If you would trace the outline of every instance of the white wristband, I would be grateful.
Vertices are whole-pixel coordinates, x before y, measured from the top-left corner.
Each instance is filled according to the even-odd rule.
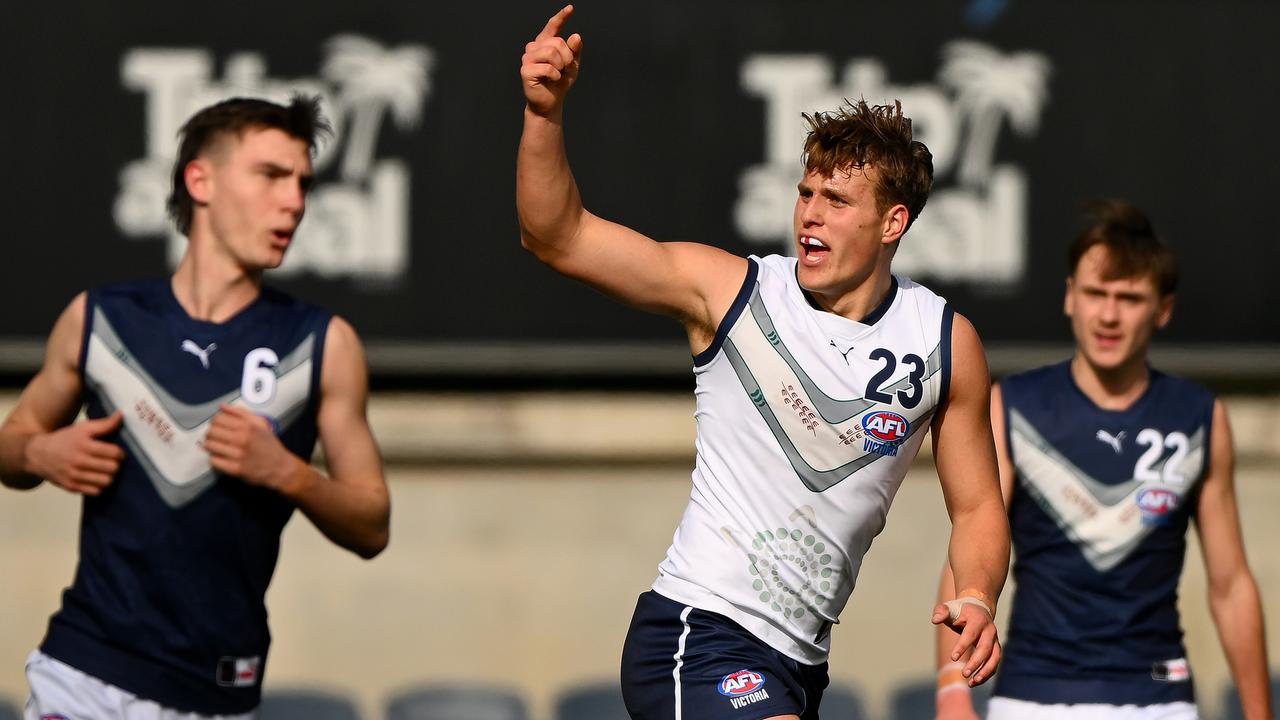
[[[955,691],[971,692],[971,689],[966,682],[956,681],[938,688],[935,697],[940,697]]]
[[[988,604],[979,598],[968,596],[964,596],[943,603],[947,607],[949,614],[949,622],[953,623],[959,619],[960,613],[964,605],[975,605],[983,609],[989,617],[994,617],[992,609]]]

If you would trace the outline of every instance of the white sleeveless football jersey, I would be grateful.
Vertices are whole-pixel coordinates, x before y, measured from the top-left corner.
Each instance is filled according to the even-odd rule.
[[[652,589],[684,604],[727,616],[782,653],[811,665],[827,660],[829,632],[853,590],[863,556],[884,525],[889,506],[919,448],[940,400],[946,397],[950,368],[951,311],[942,298],[905,278],[896,277],[887,299],[861,323],[811,307],[795,276],[796,258],[751,257],[745,282],[709,349],[695,357],[697,439],[691,498]]]

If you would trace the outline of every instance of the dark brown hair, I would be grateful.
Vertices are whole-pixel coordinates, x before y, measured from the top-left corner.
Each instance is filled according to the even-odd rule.
[[[171,193],[167,201],[167,210],[178,231],[184,235],[189,235],[193,213],[193,200],[187,189],[184,175],[187,165],[229,134],[239,135],[248,129],[276,129],[305,142],[310,150],[315,148],[317,137],[332,133],[332,127],[320,112],[319,98],[315,96],[295,95],[287,106],[259,99],[243,98],[232,98],[204,108],[191,117],[179,131],[180,147],[174,167]]]
[[[1113,199],[1092,200],[1087,205],[1087,216],[1091,223],[1070,247],[1068,255],[1069,276],[1074,276],[1083,255],[1096,245],[1106,247],[1107,257],[1103,271],[1103,280],[1111,280],[1150,276],[1161,296],[1173,295],[1177,287],[1178,271],[1176,260],[1170,248],[1156,233],[1149,218],[1133,204]]]
[[[849,169],[873,168],[878,211],[882,213],[895,204],[903,204],[909,211],[908,227],[918,217],[926,202],[932,185],[933,171],[932,155],[924,144],[912,139],[912,121],[902,114],[901,103],[871,106],[861,99],[855,102],[847,100],[837,111],[802,114],[809,127],[803,155],[806,172],[817,172],[825,176]]]

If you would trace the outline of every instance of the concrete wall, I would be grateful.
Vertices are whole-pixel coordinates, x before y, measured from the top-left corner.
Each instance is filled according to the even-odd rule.
[[[377,397],[370,414],[392,464],[393,534],[388,551],[369,564],[329,545],[301,515],[286,530],[280,567],[268,598],[275,643],[268,668],[267,687],[328,686],[358,699],[366,719],[380,718],[386,699],[396,690],[428,681],[478,683],[515,687],[530,703],[536,720],[550,720],[555,695],[578,682],[615,680],[622,641],[636,596],[649,585],[688,496],[693,400],[685,396],[454,395]],[[833,639],[832,680],[854,685],[877,717],[895,685],[932,674],[930,610],[949,527],[930,462],[917,463],[899,493],[886,530],[874,545]],[[43,487],[31,493],[0,492],[0,696],[24,697],[23,658],[37,642],[74,569],[78,500],[55,488]],[[1237,478],[1247,545],[1273,629],[1280,613],[1280,530],[1273,518],[1280,505],[1280,469],[1277,459],[1280,400],[1234,399],[1230,404],[1244,459]],[[1204,707],[1212,718],[1228,675],[1204,599],[1206,586],[1197,548],[1192,548],[1183,582],[1184,628]],[[1268,637],[1269,656],[1280,659],[1280,636],[1272,629]]]

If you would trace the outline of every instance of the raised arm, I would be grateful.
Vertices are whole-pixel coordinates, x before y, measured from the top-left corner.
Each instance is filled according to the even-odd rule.
[[[959,672],[970,687],[991,678],[999,663],[1001,653],[994,621],[994,607],[1007,576],[1010,546],[1008,522],[1001,491],[991,426],[989,373],[983,350],[974,327],[957,313],[952,326],[952,368],[949,393],[932,426],[935,459],[947,509],[953,525],[949,547],[949,567],[953,574],[952,597],[966,601],[958,609],[958,618],[951,620],[950,609],[940,603],[931,619],[961,633],[945,657],[954,663],[972,649],[972,653]]]
[[[695,243],[659,243],[624,226],[601,219],[585,210],[568,162],[563,137],[564,97],[579,75],[584,41],[578,33],[562,39],[561,30],[573,11],[571,4],[552,17],[535,39],[526,45],[520,73],[527,102],[517,162],[517,207],[523,246],[556,271],[588,284],[621,301],[638,308],[675,317],[685,324],[695,354],[711,343],[717,323],[727,311],[746,274],[746,261],[719,249]]]
[[[214,420],[205,442],[215,469],[257,485],[272,488],[292,501],[329,540],[365,558],[373,558],[386,547],[389,537],[389,499],[380,454],[366,418],[367,367],[361,343],[352,327],[344,319],[333,317],[326,335],[317,423],[329,473],[328,477],[283,446],[264,419],[241,406],[223,406]]]
[[[1246,561],[1234,488],[1234,456],[1232,434],[1224,407],[1220,400],[1215,402],[1209,468],[1200,493],[1195,520],[1202,548],[1208,581],[1209,605],[1234,681],[1239,693],[1246,720],[1268,720],[1273,717],[1269,685],[1264,625],[1258,588]]]
[[[112,481],[124,454],[119,446],[97,438],[114,432],[120,425],[122,417],[118,411],[109,417],[71,424],[82,405],[82,384],[79,372],[79,357],[87,296],[81,292],[68,306],[57,320],[47,342],[45,360],[40,370],[24,389],[17,404],[0,428],[0,482],[15,489],[31,489],[46,480],[70,492],[97,495]]]

